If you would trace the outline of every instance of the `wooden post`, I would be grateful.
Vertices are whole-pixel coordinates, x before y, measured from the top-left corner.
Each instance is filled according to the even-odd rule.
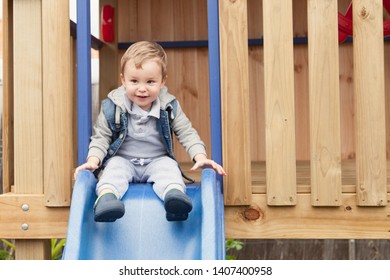
[[[51,240],[18,240],[16,244],[15,257],[15,259],[20,260],[47,260],[51,259]]]
[[[15,194],[45,194],[45,203],[49,206],[69,206],[70,201],[72,162],[72,118],[71,111],[70,50],[69,5],[67,0],[56,1],[44,0],[19,0],[14,2],[14,90],[14,111],[15,127],[14,131],[15,161]],[[45,240],[35,240],[30,243],[38,251],[32,254],[23,252],[23,248],[30,248],[28,240],[16,240],[17,253],[18,258],[27,258],[31,256],[35,258],[47,257],[47,247],[51,245]]]
[[[292,13],[292,1],[278,0],[263,0],[263,9],[264,47],[264,78],[266,142],[266,177],[268,205],[296,205],[296,165],[295,142],[295,120],[294,97],[294,75],[293,52]]]
[[[16,194],[43,194],[43,111],[42,58],[42,0],[18,0],[13,2],[14,20],[14,94],[14,151],[15,157],[14,161],[15,191]],[[50,244],[45,240],[16,240],[15,245],[17,249],[16,259],[42,259],[47,257],[47,251]],[[34,248],[33,252],[30,248]]]
[[[14,2],[14,121],[15,175],[15,193],[26,194],[43,194],[43,137],[42,78],[42,25],[41,0],[18,0]]]
[[[382,0],[353,0],[353,32],[354,76],[355,106],[356,130],[355,140],[356,142],[356,165],[358,204],[361,206],[379,206],[387,204],[386,169],[386,140],[385,117],[384,60],[383,19],[383,5]]]
[[[248,205],[251,201],[251,168],[250,145],[250,134],[249,125],[250,121],[249,108],[249,84],[248,61],[248,45],[247,4],[246,0],[229,1],[221,0],[219,4],[220,28],[220,53],[222,124],[223,154],[223,164],[228,174],[224,182],[224,196],[226,205]]]
[[[42,58],[43,76],[43,123],[44,169],[44,190],[47,206],[69,206],[72,181],[72,155],[72,141],[73,137],[72,124],[72,105],[71,71],[70,67],[71,59],[71,41],[69,23],[69,4],[68,0],[42,0],[42,46],[43,54]]]
[[[315,206],[339,206],[341,203],[341,154],[339,77],[338,29],[337,8],[337,0],[309,0],[308,3],[309,73],[310,128],[311,180],[312,204]]]

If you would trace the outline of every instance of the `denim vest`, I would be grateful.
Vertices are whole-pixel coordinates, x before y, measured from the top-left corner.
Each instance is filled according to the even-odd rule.
[[[109,127],[112,132],[112,141],[107,152],[106,156],[103,160],[101,167],[94,172],[96,177],[106,161],[110,158],[116,155],[117,152],[123,143],[128,133],[128,119],[126,111],[121,110],[120,106],[115,105],[111,99],[108,98],[102,101],[102,110],[106,118]],[[167,151],[169,157],[177,161],[173,151],[172,123],[176,115],[177,109],[177,102],[175,99],[168,103],[165,109],[160,109],[160,117],[157,121],[157,127],[163,143]],[[184,174],[179,166],[182,176],[187,180],[193,183],[195,181]]]

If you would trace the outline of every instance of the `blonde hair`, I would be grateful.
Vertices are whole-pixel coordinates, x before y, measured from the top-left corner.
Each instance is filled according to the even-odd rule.
[[[124,68],[126,64],[129,60],[133,60],[134,64],[135,64],[136,68],[141,68],[143,63],[149,60],[153,60],[160,64],[162,72],[162,77],[165,78],[167,74],[167,56],[164,50],[158,43],[146,41],[140,41],[133,44],[128,48],[124,54],[121,59],[121,73],[124,74]]]

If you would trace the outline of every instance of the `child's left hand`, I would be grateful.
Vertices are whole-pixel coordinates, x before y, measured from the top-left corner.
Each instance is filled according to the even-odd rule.
[[[192,168],[190,169],[193,171],[199,168],[213,168],[218,174],[226,176],[227,174],[221,165],[220,165],[213,160],[209,159],[203,154],[197,154],[194,158],[194,159],[196,162]]]

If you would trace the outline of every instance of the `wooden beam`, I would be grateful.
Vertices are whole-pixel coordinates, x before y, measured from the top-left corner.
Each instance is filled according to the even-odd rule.
[[[3,106],[2,129],[3,153],[3,158],[2,162],[3,168],[3,192],[6,193],[11,191],[11,187],[14,183],[14,138],[13,105],[14,107],[13,98],[14,98],[13,93],[14,89],[13,84],[13,20],[13,0],[2,0],[3,10]]]
[[[223,163],[225,169],[228,175],[224,180],[224,196],[226,205],[249,205],[251,200],[250,177],[250,137],[249,92],[248,40],[247,11],[247,0],[238,0],[236,1],[219,1],[220,31],[220,54],[222,121]]]
[[[311,207],[311,194],[299,194],[297,197],[297,205],[293,207],[269,207],[267,204],[267,199],[266,195],[253,195],[253,204],[249,207],[225,207],[225,230],[226,238],[259,239],[290,239],[294,238],[301,239],[390,239],[389,207],[358,207],[355,194],[342,194],[342,203],[340,207]],[[387,194],[387,199],[390,200],[390,194]]]
[[[14,8],[14,146],[15,160],[14,164],[15,182],[15,193],[32,194],[43,194],[43,126],[42,89],[42,23],[41,0],[19,0],[13,2]]]
[[[13,19],[14,31],[13,35],[14,41],[13,49],[14,53],[14,160],[15,194],[43,194],[43,95],[42,75],[43,71],[42,66],[42,0],[18,0],[13,2]],[[17,240],[18,236],[14,236],[16,239],[15,244],[19,251],[15,254],[17,259],[38,258],[45,259],[50,245],[46,240],[25,241]],[[34,248],[34,253],[30,253],[31,248]],[[5,212],[9,215],[10,211]],[[10,225],[6,223],[7,227]]]
[[[269,205],[296,205],[296,162],[294,91],[293,35],[292,8],[292,1],[278,0],[264,0],[263,6],[264,50],[264,83],[265,105],[266,156],[267,170],[267,192]]]
[[[65,238],[67,229],[69,211],[69,207],[61,207],[51,208],[44,206],[46,201],[44,195],[25,195],[8,193],[4,195],[0,195],[0,238],[19,239],[40,239]]]
[[[341,149],[340,126],[340,105],[339,82],[339,69],[337,0],[308,0],[308,34],[309,71],[310,137],[312,204],[316,206],[339,206],[341,203]]]
[[[383,5],[382,0],[353,0],[353,29],[354,81],[355,103],[356,133],[355,135],[356,147],[356,151],[358,204],[361,206],[387,205],[386,180],[386,146],[385,111],[384,64],[383,19]]]
[[[71,69],[70,65],[71,61],[71,41],[69,25],[69,0],[54,1],[48,0],[42,0],[42,46],[43,54],[42,59],[43,79],[43,119],[44,181],[44,190],[47,206],[69,206],[71,193],[73,160],[72,155],[73,148],[72,143],[73,134],[72,125],[72,104]]]

